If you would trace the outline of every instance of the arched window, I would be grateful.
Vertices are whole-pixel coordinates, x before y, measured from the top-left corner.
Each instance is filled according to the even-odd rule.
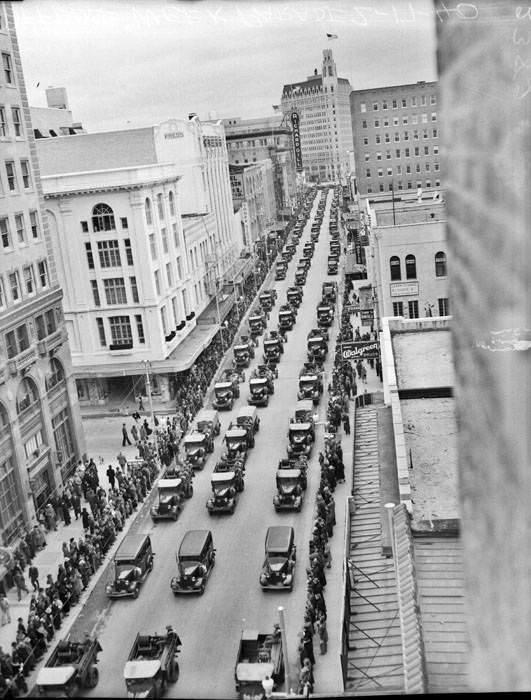
[[[152,225],[152,209],[151,200],[148,198],[146,198],[145,203],[145,213],[146,221],[148,225]]]
[[[92,212],[92,221],[93,229],[95,232],[112,230],[116,229],[113,211],[109,205],[100,202],[99,204],[95,205]]]
[[[160,221],[163,221],[165,217],[164,214],[164,208],[163,195],[159,193],[157,197],[158,217]]]
[[[51,358],[49,365],[49,373],[46,380],[46,386],[47,390],[51,389],[59,384],[65,380],[64,370],[62,364],[55,358]]]
[[[401,280],[400,258],[396,256],[390,257],[390,269],[391,281]]]
[[[17,414],[20,414],[27,409],[39,401],[38,391],[35,383],[30,377],[24,377],[20,383],[17,392],[16,404],[17,408]]]
[[[406,279],[416,279],[416,260],[415,256],[410,254],[406,256],[405,260],[406,272]]]
[[[436,277],[443,277],[447,276],[447,258],[445,252],[440,251],[435,254],[435,271]]]
[[[170,213],[171,216],[175,216],[175,204],[173,191],[170,191],[168,196]]]

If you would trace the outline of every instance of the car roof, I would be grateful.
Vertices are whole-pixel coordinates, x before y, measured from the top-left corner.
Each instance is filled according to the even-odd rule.
[[[147,538],[148,540],[150,535],[144,534],[128,534],[123,539],[115,555],[115,559],[131,559],[135,558]]]
[[[211,476],[211,483],[221,482],[233,479],[235,476],[235,471],[227,471],[225,472],[213,472]]]
[[[312,425],[308,422],[301,423],[303,422],[299,423],[291,423],[290,426],[290,430],[308,430],[311,426]]]
[[[252,406],[244,406],[240,408],[238,412],[237,417],[241,417],[246,416],[253,417],[255,416],[257,412],[256,407]]]
[[[247,433],[245,429],[243,428],[237,427],[239,428],[231,428],[226,431],[225,436],[226,437],[242,437],[246,435]]]
[[[73,666],[69,665],[67,666],[45,667],[40,670],[36,682],[37,686],[58,685],[65,685],[72,677],[77,669]]]
[[[216,382],[214,386],[214,390],[216,388],[232,388],[232,383],[230,382]]]
[[[217,410],[209,409],[203,409],[198,412],[198,413],[196,417],[196,421],[211,420],[215,419],[218,414]]]
[[[239,345],[234,345],[234,350],[243,349],[248,350],[248,345],[246,344],[237,344]]]
[[[295,411],[304,410],[308,410],[312,411],[313,409],[313,405],[311,400],[309,399],[304,399],[297,401]]]
[[[157,485],[159,489],[169,488],[167,489],[176,489],[181,484],[182,480],[179,478],[173,478],[169,479],[160,479]]]
[[[299,377],[299,381],[303,381],[305,380],[310,381],[314,381],[318,379],[318,376],[315,374],[304,374],[306,375],[302,375]]]
[[[161,666],[160,660],[136,659],[131,661],[127,661],[124,667],[124,679],[143,679],[152,678],[159,670]]]
[[[288,479],[289,478],[298,478],[301,474],[301,470],[299,469],[279,469],[277,472],[277,477],[280,477]]]
[[[179,549],[179,556],[192,556],[198,554],[200,554],[211,532],[210,530],[188,530],[185,534],[181,542]]]
[[[294,536],[294,532],[292,526],[270,526],[267,531],[266,538],[266,545],[267,549],[285,549],[288,547],[291,540]]]
[[[206,438],[205,434],[204,433],[195,431],[186,435],[185,434],[184,441],[189,443],[196,442],[203,442]]]
[[[250,385],[253,384],[260,384],[267,383],[267,377],[254,377],[250,379]]]

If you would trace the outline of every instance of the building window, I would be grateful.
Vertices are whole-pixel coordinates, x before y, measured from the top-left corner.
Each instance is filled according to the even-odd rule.
[[[130,266],[134,265],[132,251],[130,239],[124,239],[124,243],[126,255],[127,264]]]
[[[391,159],[391,151],[389,150],[387,151],[386,152],[386,159]]]
[[[396,149],[395,152],[395,154],[396,158],[400,158],[401,157],[401,153],[400,149]]]
[[[17,235],[17,239],[19,243],[25,243],[26,236],[24,218],[23,214],[15,214],[15,224]]]
[[[409,135],[408,131],[404,131],[404,137],[403,137],[405,141],[408,141],[409,139]]]
[[[415,167],[415,171],[418,173],[420,173],[421,168],[420,167],[420,163],[417,163]]]
[[[387,168],[387,174],[388,176],[392,176],[392,168]]]
[[[166,270],[168,286],[171,287],[173,286],[173,281],[172,266],[170,262],[169,261],[166,265]]]
[[[425,169],[426,171],[430,171],[430,164],[431,163],[427,162],[425,164]]]
[[[426,180],[425,185],[426,188],[431,188],[431,182],[430,180]]]
[[[130,283],[132,295],[133,302],[135,303],[139,303],[139,299],[137,283],[136,278],[137,277],[133,276],[131,277],[130,278]]]
[[[0,275],[0,309],[5,307],[7,305],[7,301],[5,293],[3,278]]]
[[[37,263],[38,272],[41,288],[45,289],[48,285],[48,269],[46,260],[42,260]]]
[[[439,153],[439,147],[438,145],[434,145],[433,148],[433,153],[434,155],[438,155]]]
[[[38,215],[36,211],[29,211],[30,221],[30,225],[32,233],[32,237],[35,239],[39,238],[39,224]]]
[[[411,105],[412,107],[416,107],[417,105],[417,98],[415,97],[411,97]]]
[[[433,128],[432,133],[433,138],[437,138],[438,136],[438,130]]]
[[[447,258],[445,252],[440,251],[435,254],[435,271],[436,277],[447,277]]]
[[[365,113],[367,110],[367,106],[365,102],[361,102],[363,103],[360,103],[360,109],[361,113]]]
[[[396,167],[396,173],[397,175],[401,175],[402,173],[402,166],[399,164],[397,164]]]
[[[104,324],[103,318],[99,317],[96,320],[97,326],[100,345],[100,346],[105,347],[106,345],[106,340]]]
[[[35,280],[33,266],[29,265],[23,268],[24,285],[25,283],[26,293],[31,296],[35,291]]]
[[[394,126],[398,126],[399,124],[399,118],[395,116],[394,118],[393,116],[393,124]]]
[[[412,124],[418,124],[418,115],[414,114],[416,115],[412,115]]]
[[[379,185],[379,191],[382,192],[384,191],[384,185],[385,184],[381,183]]]
[[[183,273],[182,268],[181,257],[179,256],[176,258],[178,279],[181,280],[183,279]]]
[[[440,187],[440,180],[435,180],[435,187]]]
[[[168,197],[170,214],[171,216],[175,216],[175,203],[173,191],[170,191]]]
[[[436,99],[436,95],[435,94],[431,94],[433,95],[430,95],[430,103],[431,105],[435,105],[437,101]]]
[[[395,109],[398,107],[397,102],[396,98],[395,100],[394,98],[392,101],[392,108]]]
[[[383,110],[387,110],[388,108],[388,104],[386,100],[384,100],[382,104],[382,108]]]
[[[161,293],[160,274],[159,269],[154,272],[154,276],[156,291],[156,292],[159,297]]]
[[[406,116],[405,115],[402,119],[402,123],[403,125],[407,125],[408,123],[408,117]]]
[[[396,132],[394,134],[394,140],[395,142],[399,142],[400,139],[399,134],[400,133]]]
[[[17,414],[19,415],[35,404],[39,403],[39,397],[37,387],[34,381],[29,377],[24,377],[21,381],[17,391],[16,404]]]
[[[91,247],[91,243],[87,242],[86,241],[85,246],[86,254],[88,266],[89,269],[94,269],[94,260],[92,251]]]
[[[99,292],[98,284],[97,280],[91,280],[91,286],[93,295],[94,305],[98,307],[101,306],[101,302]]]
[[[425,155],[429,155],[429,148],[430,147],[426,146],[424,148],[424,153]]]
[[[437,120],[437,114],[436,112],[432,112],[431,115],[431,120],[432,122],[436,122]]]
[[[364,137],[363,140],[363,145],[365,146],[369,145],[369,139],[368,137]]]
[[[385,142],[388,143],[390,142],[390,135],[391,134],[387,133],[385,135]]]
[[[373,189],[372,191],[372,186],[369,184],[367,187],[367,193],[372,193]]]
[[[120,220],[122,229],[128,229],[128,219],[125,217],[121,217]]]
[[[439,316],[448,316],[449,314],[449,307],[448,298],[439,298],[438,300],[438,304]]]
[[[367,120],[362,120],[362,128],[368,128],[367,125]]]
[[[378,111],[378,102],[374,102],[373,105],[373,111]]]
[[[2,59],[5,83],[11,85],[13,84],[13,76],[12,63],[10,54],[6,53],[2,53]]]
[[[402,108],[406,108],[407,107],[407,103],[406,98],[402,98],[401,102],[402,106]]]
[[[417,179],[416,184],[417,189],[422,187],[422,181]]]
[[[6,171],[9,191],[16,191],[17,187],[16,178],[16,173],[15,168],[14,161],[6,161],[5,164]]]
[[[152,225],[152,209],[151,200],[148,198],[146,198],[145,203],[145,212],[146,222],[148,225]]]
[[[42,432],[43,431],[39,430],[32,435],[29,439],[25,441],[24,446],[24,450],[25,456],[28,461],[32,461],[36,457],[39,455],[40,447],[43,443]]]
[[[390,259],[390,275],[391,281],[401,280],[401,276],[400,259],[396,256],[392,256]]]
[[[19,275],[18,271],[14,271],[8,275],[9,284],[11,296],[13,302],[19,301],[21,299],[21,295]]]
[[[398,182],[398,190],[403,190],[403,183],[400,179]]]
[[[410,254],[405,257],[406,279],[416,279],[416,259],[414,255]]]
[[[419,147],[415,147],[414,150],[414,155],[419,157],[420,153]]]
[[[421,116],[421,122],[423,123],[427,123],[428,119],[428,117],[426,113],[423,113]]]
[[[5,108],[4,106],[0,106],[0,137],[5,138],[8,136],[8,129],[7,125]]]
[[[393,316],[397,317],[398,316],[403,316],[403,302],[393,302]]]
[[[376,144],[380,144],[381,142],[381,136],[377,134],[375,137],[375,142]]]
[[[157,258],[157,251],[156,246],[155,235],[152,233],[153,234],[149,234],[149,239],[151,258],[154,260],[158,259]]]
[[[389,127],[390,122],[389,119],[390,118],[387,118],[383,120],[383,126],[385,127]]]
[[[414,130],[413,133],[413,139],[415,140],[419,140],[419,135],[418,130]]]
[[[164,226],[162,229],[161,227],[161,235],[163,247],[163,251],[166,255],[168,252],[168,245],[167,230]]]
[[[15,137],[22,137],[22,130],[21,115],[20,108],[16,107],[12,107],[12,115]]]
[[[103,280],[107,304],[110,305],[127,304],[127,298],[124,278],[109,278]]]
[[[11,235],[9,227],[9,220],[6,218],[0,218],[0,234],[2,241],[2,247],[7,248],[11,246]]]
[[[133,342],[130,320],[129,316],[119,316],[115,317],[110,317],[109,322],[111,334],[112,344],[120,346],[132,346]]]
[[[439,171],[440,169],[440,164],[438,163],[434,163],[434,171]]]
[[[421,106],[425,106],[427,103],[426,99],[426,95],[421,95],[420,102]]]
[[[114,230],[116,229],[113,211],[111,207],[104,203],[100,203],[95,205],[92,211],[92,224],[94,232]]]
[[[161,193],[157,194],[157,201],[158,217],[160,221],[163,221],[165,217],[164,212],[164,207],[163,196]]]
[[[370,154],[365,152],[364,157],[365,162],[368,162],[370,159]]]
[[[137,331],[138,339],[140,344],[145,344],[145,338],[143,325],[142,316],[140,315],[135,315],[135,320]]]
[[[86,221],[81,221],[80,224],[81,224],[82,232],[84,233],[88,233],[89,231],[88,222]]]
[[[177,249],[179,246],[179,236],[177,223],[172,223],[172,231],[174,240],[174,244]]]
[[[406,174],[411,174],[411,166],[410,164],[406,164]]]
[[[370,169],[366,169],[366,177],[369,178],[371,177],[371,173]]]
[[[410,150],[409,148],[405,148],[405,157],[409,157],[410,155]]]
[[[13,331],[9,331],[5,336],[7,355],[10,360],[29,347],[29,340],[26,325],[22,324]]]
[[[50,370],[50,374],[48,376],[45,381],[47,390],[49,390],[57,386],[65,381],[65,376],[63,367],[61,363],[55,358],[51,358],[49,366]]]
[[[164,335],[166,336],[168,334],[167,331],[167,322],[166,307],[162,306],[160,310],[161,316],[161,321]]]
[[[418,305],[418,300],[411,300],[413,301],[408,301],[408,312],[409,318],[418,318],[419,316]]]
[[[98,249],[100,265],[102,268],[115,267],[121,267],[121,262],[119,248],[119,244],[117,240],[108,240],[104,241],[98,241],[97,245]]]
[[[423,129],[423,137],[424,139],[428,139],[429,138],[428,129]]]
[[[379,168],[378,171],[378,177],[383,177],[383,169]]]

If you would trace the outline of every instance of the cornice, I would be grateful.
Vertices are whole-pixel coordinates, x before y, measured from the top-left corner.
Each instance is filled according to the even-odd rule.
[[[181,178],[180,174],[175,176],[154,180],[150,180],[137,183],[133,183],[110,185],[99,185],[92,187],[81,187],[66,191],[48,192],[44,193],[44,199],[59,199],[83,195],[95,194],[103,192],[132,191],[136,191],[166,184],[173,183]]]

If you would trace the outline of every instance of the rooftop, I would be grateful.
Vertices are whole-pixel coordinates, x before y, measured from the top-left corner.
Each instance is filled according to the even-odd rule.
[[[400,85],[395,85],[371,88],[356,90],[352,90],[351,95],[351,99],[358,96],[362,96],[365,94],[371,94],[377,92],[385,92],[393,90],[398,90],[414,88],[420,89],[424,87],[427,88],[438,87],[438,81],[417,81],[416,83],[412,83]]]
[[[434,387],[453,387],[455,374],[452,357],[451,334],[449,327],[444,329],[402,332],[395,332],[391,334],[398,389],[412,389]]]

